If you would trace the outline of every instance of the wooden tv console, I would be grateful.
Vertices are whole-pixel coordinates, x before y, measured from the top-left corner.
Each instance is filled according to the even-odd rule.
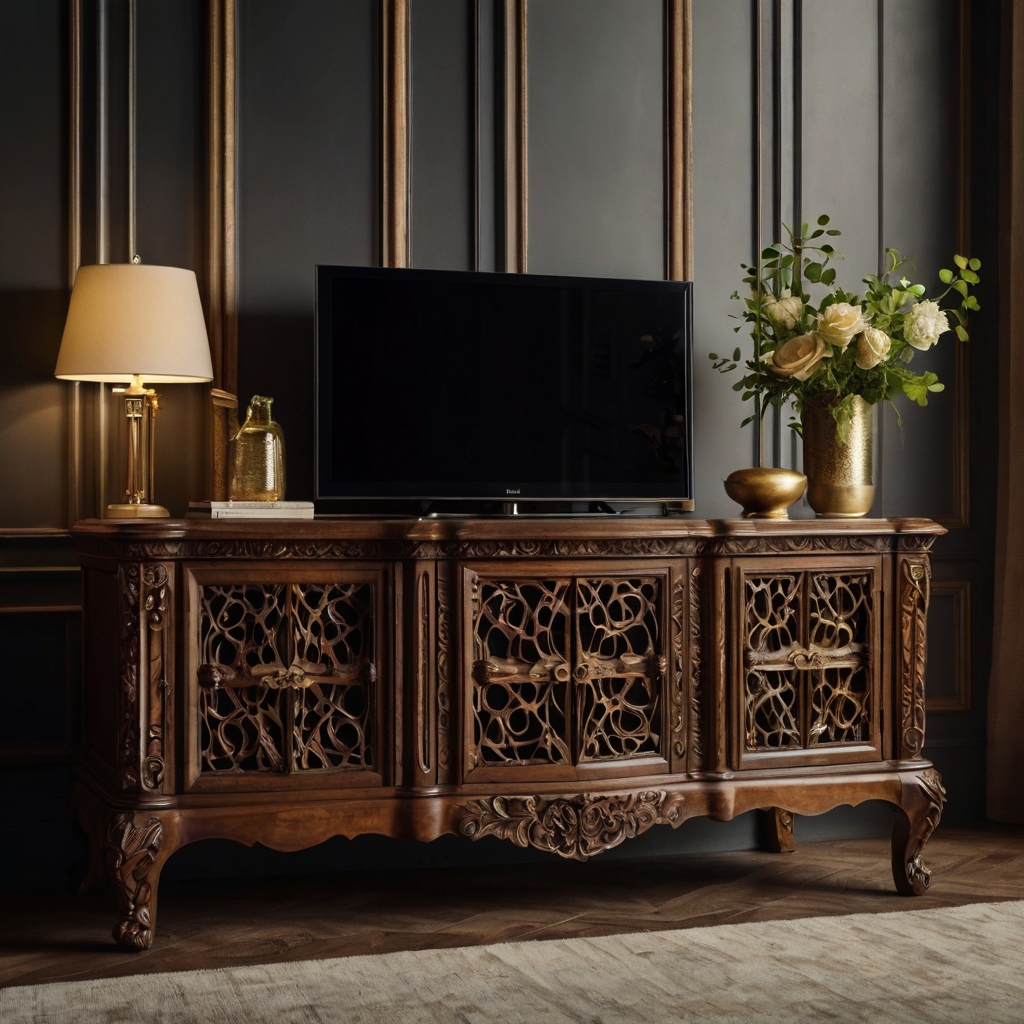
[[[892,869],[899,893],[921,894],[930,882],[921,851],[939,820],[944,796],[938,773],[922,758],[929,547],[943,528],[923,519],[785,521],[518,517],[501,519],[342,519],[307,521],[85,521],[73,529],[84,585],[84,750],[73,799],[76,813],[91,840],[90,886],[109,882],[120,902],[114,937],[126,949],[147,949],[154,938],[159,873],[168,856],[187,843],[216,836],[288,851],[367,831],[420,841],[452,832],[475,840],[487,835],[582,860],[662,823],[676,826],[694,814],[725,820],[753,808],[765,809],[776,848],[792,847],[792,817],[873,799],[895,806]]]

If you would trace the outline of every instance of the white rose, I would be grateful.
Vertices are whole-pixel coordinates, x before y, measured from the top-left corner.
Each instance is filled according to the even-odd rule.
[[[791,376],[800,381],[806,380],[817,368],[821,361],[831,355],[830,347],[816,334],[805,334],[788,340],[773,352],[771,368],[777,374],[784,377]]]
[[[803,309],[803,300],[798,296],[792,296],[789,289],[783,290],[779,299],[772,299],[765,304],[765,310],[766,314],[776,327],[789,331],[794,329],[799,319]]]
[[[936,343],[940,335],[951,329],[946,315],[934,300],[925,300],[914,304],[907,313],[904,322],[904,335],[907,342],[916,349],[926,350]]]
[[[857,343],[855,361],[857,366],[865,370],[872,369],[885,359],[889,352],[892,344],[890,337],[882,331],[874,328],[869,327],[864,329]]]
[[[819,315],[817,332],[827,343],[844,350],[853,338],[868,326],[860,306],[852,306],[848,302],[832,303]]]

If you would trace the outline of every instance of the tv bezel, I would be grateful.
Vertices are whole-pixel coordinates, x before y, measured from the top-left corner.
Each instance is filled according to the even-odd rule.
[[[317,264],[315,274],[314,388],[314,499],[335,509],[347,505],[374,503],[391,506],[405,502],[491,505],[510,501],[520,504],[594,504],[617,503],[659,505],[678,511],[692,511],[694,506],[693,429],[692,377],[693,373],[693,283],[688,281],[603,278],[407,268],[388,268]],[[543,287],[566,288],[595,287],[633,289],[646,285],[681,294],[683,302],[684,377],[683,381],[685,473],[680,478],[687,493],[671,493],[652,495],[546,495],[526,494],[509,495],[480,494],[456,495],[441,493],[398,495],[363,493],[338,494],[324,491],[323,475],[330,475],[331,449],[323,440],[325,420],[329,423],[331,413],[332,351],[329,343],[333,317],[332,303],[323,300],[325,284],[340,274],[353,279],[379,280],[399,276],[412,280],[478,282],[482,278],[502,278],[502,283],[520,287]]]

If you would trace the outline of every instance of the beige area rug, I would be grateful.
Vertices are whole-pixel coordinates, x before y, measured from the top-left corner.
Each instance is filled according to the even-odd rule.
[[[119,1022],[234,1024],[272,1021],[276,1024],[412,1024],[516,1022],[572,1022],[576,1024],[663,1024],[667,1022],[831,1022],[989,1024],[1024,1021],[1024,901],[917,911],[744,924],[578,939],[515,943],[10,988],[0,991],[0,1020],[3,1024]]]

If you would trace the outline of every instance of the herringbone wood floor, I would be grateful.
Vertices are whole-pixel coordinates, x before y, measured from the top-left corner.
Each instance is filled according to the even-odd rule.
[[[940,829],[926,848],[934,882],[928,896],[911,899],[896,896],[889,872],[889,842],[875,839],[804,844],[793,855],[746,852],[631,861],[548,862],[526,866],[366,873],[167,884],[161,887],[158,935],[152,950],[139,954],[120,953],[109,938],[114,912],[108,898],[49,894],[0,895],[0,986],[533,939],[556,938],[867,912],[884,912],[1024,898],[1024,828]]]

